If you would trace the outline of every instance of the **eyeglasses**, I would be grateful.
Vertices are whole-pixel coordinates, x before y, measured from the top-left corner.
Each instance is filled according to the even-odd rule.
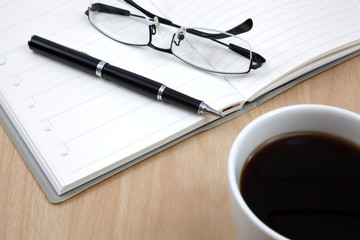
[[[173,23],[169,20],[155,15],[142,8],[134,2],[130,0],[101,0],[99,1],[90,1],[89,9],[85,12],[90,22],[95,28],[108,37],[123,44],[138,46],[147,46],[160,51],[172,54],[184,62],[192,66],[209,72],[225,74],[242,74],[247,73],[252,69],[258,69],[266,60],[260,55],[251,51],[251,47],[248,42],[235,35],[249,31],[252,27],[252,20],[249,19],[235,27],[225,32],[216,30],[201,28],[187,28]],[[169,48],[164,48],[154,45],[164,38],[154,40],[160,34],[163,36],[169,35],[171,40]]]

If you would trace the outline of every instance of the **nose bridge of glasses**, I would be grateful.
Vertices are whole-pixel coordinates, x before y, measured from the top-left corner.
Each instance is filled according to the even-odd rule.
[[[155,15],[154,19],[149,19],[152,23],[149,27],[150,36],[150,40],[148,46],[154,49],[164,52],[171,53],[171,42],[172,42],[175,35],[173,28],[176,26],[165,24],[159,24],[161,23],[157,17]]]

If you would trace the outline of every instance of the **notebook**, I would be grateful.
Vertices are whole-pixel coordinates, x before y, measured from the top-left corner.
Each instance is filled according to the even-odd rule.
[[[146,47],[137,47],[121,44],[104,36],[91,25],[84,13],[88,6],[88,1],[42,0],[31,2],[22,0],[0,2],[0,84],[1,122],[50,201],[55,203],[63,201],[122,170],[199,132],[207,130],[241,114],[314,74],[360,53],[360,2],[356,0],[279,1],[273,2],[262,0],[256,2],[239,0],[184,1],[166,0],[136,0],[137,4],[148,10],[184,26],[204,27],[225,31],[249,18],[254,22],[254,29],[240,36],[251,44],[253,50],[268,59],[262,67],[247,74],[230,76],[207,73],[188,66],[169,54],[165,54]],[[150,78],[198,99],[202,99],[215,109],[223,111],[226,117],[221,120],[211,116],[201,116],[132,92],[108,81],[95,77],[32,52],[26,44],[32,35],[38,35],[71,48],[80,50],[114,65]]]

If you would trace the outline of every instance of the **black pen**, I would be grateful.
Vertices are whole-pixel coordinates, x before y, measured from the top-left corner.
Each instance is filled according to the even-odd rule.
[[[129,89],[140,93],[149,97],[175,105],[199,114],[208,114],[219,117],[223,117],[224,115],[212,108],[202,101],[186,95],[167,87],[163,84],[139,75],[111,65],[108,63],[93,57],[87,54],[61,45],[38,36],[34,35],[28,43],[30,49],[36,52],[84,71],[102,78],[109,80]]]

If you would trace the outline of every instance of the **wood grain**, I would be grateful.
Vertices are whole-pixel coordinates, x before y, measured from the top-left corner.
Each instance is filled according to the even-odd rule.
[[[197,135],[162,152],[60,204],[50,204],[19,154],[1,127],[0,132],[0,239],[172,239],[237,239],[230,214],[227,192],[227,158],[233,141],[244,126],[260,115],[274,109],[288,105],[310,103],[323,104],[341,107],[355,112],[360,113],[360,55],[324,72],[298,85],[245,114],[218,127]]]

